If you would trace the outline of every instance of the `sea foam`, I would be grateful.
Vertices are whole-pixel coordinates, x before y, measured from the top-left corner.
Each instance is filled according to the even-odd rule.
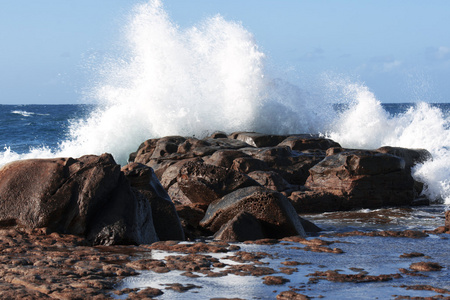
[[[427,149],[433,154],[433,160],[414,168],[414,176],[427,184],[426,195],[435,200],[443,199],[450,205],[450,159],[449,122],[439,109],[424,103],[420,103],[401,114],[393,116],[384,110],[381,104],[365,85],[344,80],[330,80],[321,89],[331,88],[338,91],[330,97],[325,97],[315,89],[301,88],[282,79],[273,79],[264,67],[265,56],[250,33],[240,23],[227,21],[220,15],[213,16],[189,28],[181,28],[171,21],[160,1],[154,0],[136,6],[125,29],[125,45],[119,57],[109,59],[99,67],[96,81],[89,95],[98,106],[86,119],[73,121],[69,129],[69,139],[60,142],[58,149],[35,149],[24,155],[17,155],[9,149],[0,154],[0,164],[20,158],[59,156],[71,156],[76,157],[86,154],[112,153],[117,161],[122,164],[126,163],[129,153],[134,151],[146,139],[172,135],[203,137],[218,129],[230,133],[234,131],[252,131],[277,134],[304,133],[318,133],[336,140],[344,147],[374,149],[385,145]],[[334,103],[345,103],[349,107],[342,111],[333,109]]]

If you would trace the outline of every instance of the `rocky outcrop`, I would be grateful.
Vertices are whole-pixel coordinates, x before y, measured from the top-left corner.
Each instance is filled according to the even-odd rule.
[[[413,180],[410,173],[413,165],[429,160],[431,156],[427,150],[384,147],[372,151],[343,149],[333,140],[309,135],[268,135],[251,132],[239,132],[228,135],[218,132],[206,138],[173,136],[147,140],[130,157],[131,163],[121,169],[107,153],[101,156],[88,155],[77,159],[67,158],[22,161],[9,164],[0,169],[0,226],[20,225],[29,228],[47,227],[51,231],[74,234],[85,237],[93,244],[130,244],[151,243],[158,240],[183,240],[186,236],[191,239],[214,234],[217,239],[240,240],[283,237],[289,235],[304,235],[303,223],[312,232],[320,229],[300,218],[295,213],[318,212],[389,206],[408,205],[420,194],[421,184]]]
[[[305,213],[344,210],[365,207],[373,208],[386,206],[411,204],[421,193],[422,184],[414,181],[410,174],[412,166],[431,158],[427,150],[392,147],[383,147],[372,151],[344,149],[337,143],[329,139],[306,134],[290,135],[270,135],[251,132],[238,132],[227,135],[220,131],[206,138],[200,139],[175,136],[149,140],[143,143],[130,157],[154,169],[163,186],[176,206],[186,206],[178,211],[201,210],[206,211],[209,204],[246,187],[261,186],[274,191],[280,192],[287,197],[299,213]],[[186,233],[204,232],[205,228],[197,225],[181,216],[181,222]],[[250,220],[245,216],[240,216],[245,220]],[[227,232],[234,227],[230,225]]]
[[[159,240],[154,229],[150,204],[143,195],[132,190],[127,180],[121,172],[120,167],[108,153],[100,156],[89,155],[78,158],[35,159],[13,162],[0,169],[0,224],[5,225],[18,225],[28,228],[46,227],[51,231],[74,234],[86,237],[93,244],[134,244],[151,243]]]

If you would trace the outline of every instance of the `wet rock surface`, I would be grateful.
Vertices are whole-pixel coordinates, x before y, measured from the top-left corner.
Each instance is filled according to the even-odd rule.
[[[0,170],[0,225],[19,225],[31,229],[45,227],[52,231],[79,235],[85,237],[93,244],[132,244],[151,243],[158,240],[153,224],[150,204],[141,194],[133,190],[110,154],[104,154],[100,156],[89,155],[78,158],[33,159],[13,162],[4,166]]]

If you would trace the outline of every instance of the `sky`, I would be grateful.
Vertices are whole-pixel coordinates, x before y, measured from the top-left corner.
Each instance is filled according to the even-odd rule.
[[[369,0],[365,1],[355,0],[326,1],[320,0],[227,0],[162,0],[163,4],[172,21],[181,28],[191,27],[209,17],[220,14],[227,20],[239,22],[251,33],[262,51],[266,54],[266,64],[273,74],[287,78],[291,83],[304,87],[306,82],[323,74],[346,77],[365,84],[381,102],[450,102],[450,0],[421,1],[413,0]],[[76,104],[85,101],[84,92],[96,75],[93,63],[103,56],[114,51],[133,6],[143,2],[135,0],[39,0],[1,1],[0,8],[0,104]]]

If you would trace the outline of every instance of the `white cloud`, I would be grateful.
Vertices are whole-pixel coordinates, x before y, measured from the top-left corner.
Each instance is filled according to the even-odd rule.
[[[387,72],[391,71],[401,66],[402,64],[402,62],[398,60],[396,60],[392,61],[383,63],[383,69],[386,73]]]
[[[437,61],[443,61],[450,60],[450,47],[442,46],[438,46],[440,47],[428,47],[425,52],[426,58],[430,60]]]
[[[373,71],[380,72],[389,72],[394,71],[402,66],[403,62],[400,60],[396,59],[392,56],[388,55],[389,56],[382,56],[372,57],[369,64],[366,66],[369,68]]]

